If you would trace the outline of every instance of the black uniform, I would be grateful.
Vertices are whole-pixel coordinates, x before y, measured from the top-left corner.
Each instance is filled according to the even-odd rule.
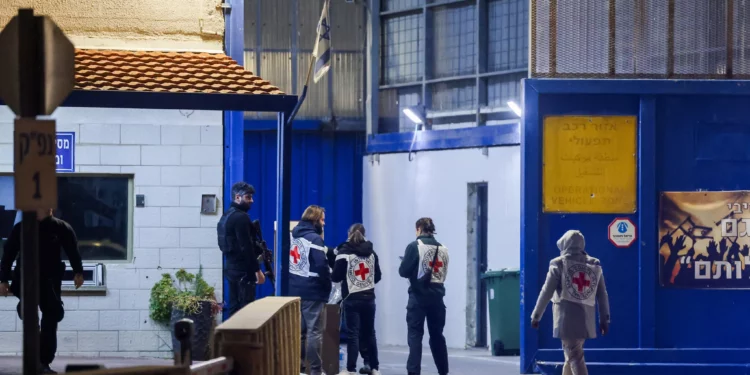
[[[410,243],[407,247],[399,269],[400,276],[409,279],[410,283],[407,308],[408,344],[410,349],[407,364],[407,370],[409,374],[420,374],[421,370],[422,347],[425,319],[428,327],[430,348],[437,368],[440,375],[448,374],[448,356],[446,343],[443,333],[446,320],[446,307],[443,300],[445,293],[445,288],[442,282],[432,282],[428,284],[418,281],[420,268],[432,263],[432,257],[429,252],[420,260],[418,241],[422,241],[427,246],[443,246],[431,235],[418,236],[418,240]],[[447,267],[447,258],[438,264],[442,267]],[[448,271],[443,268],[434,268],[444,272]],[[441,277],[445,279],[445,273]]]
[[[40,361],[43,366],[48,366],[54,359],[57,348],[57,326],[64,316],[64,309],[61,297],[62,280],[65,270],[65,265],[61,257],[61,249],[65,252],[75,274],[83,274],[82,260],[78,250],[77,236],[71,226],[67,222],[51,216],[39,221],[39,236],[38,240],[39,258],[39,305],[42,315],[40,337]],[[12,274],[11,292],[20,299],[17,308],[19,318],[21,318],[21,261],[19,256],[21,241],[21,223],[15,225],[4,247],[4,253],[0,262],[0,282],[7,283],[11,277],[12,262],[16,261],[16,267]]]
[[[256,272],[260,270],[258,259],[259,249],[256,243],[256,235],[246,208],[233,202],[230,208],[224,213],[217,226],[217,230],[219,246],[226,258],[224,265],[224,274],[227,280],[229,292],[228,313],[230,317],[245,306],[255,300],[256,284]]]
[[[375,284],[379,282],[382,276],[377,255],[373,251],[372,242],[366,241],[358,244],[347,242],[339,247],[334,268],[331,277],[332,282],[341,282],[342,295],[343,299],[342,304],[343,312],[345,317],[347,334],[347,371],[354,373],[361,344],[367,349],[367,362],[374,371],[379,367],[377,345],[374,328],[375,314]]]

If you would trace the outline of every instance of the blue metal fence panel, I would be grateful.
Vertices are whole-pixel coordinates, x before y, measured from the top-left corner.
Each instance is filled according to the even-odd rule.
[[[522,373],[533,373],[535,360],[562,361],[559,340],[552,338],[552,321],[549,307],[538,331],[531,329],[529,319],[544,280],[549,260],[559,255],[555,242],[567,229],[580,229],[586,237],[586,246],[592,256],[602,260],[613,315],[610,335],[587,341],[587,348],[602,348],[594,352],[598,362],[674,362],[685,358],[694,363],[737,363],[737,358],[723,355],[732,351],[715,350],[695,351],[694,348],[732,348],[750,352],[750,326],[738,323],[745,319],[749,290],[707,290],[662,288],[659,283],[658,193],[665,191],[705,191],[750,190],[750,179],[745,172],[750,165],[746,144],[750,142],[749,107],[745,104],[750,98],[750,85],[744,82],[688,81],[639,81],[525,80],[524,85],[524,123],[522,127],[522,218],[521,246],[522,268],[521,307]],[[638,115],[638,193],[637,212],[630,215],[590,214],[555,214],[542,212],[542,192],[543,118],[550,115]],[[637,242],[627,249],[617,248],[607,240],[607,226],[616,217],[626,217],[639,224]],[[676,352],[691,350],[690,355],[679,356]]]
[[[348,228],[352,223],[362,222],[362,160],[365,149],[365,132],[349,132],[295,131],[293,135],[293,153],[291,207],[291,220],[298,220],[307,205],[316,204],[326,208],[326,226],[324,231],[325,243],[330,246],[335,246],[345,241]],[[260,219],[264,238],[268,242],[269,248],[273,246],[276,192],[276,131],[246,131],[245,138],[244,179],[256,188],[255,202],[250,212],[251,219]],[[267,284],[258,288],[258,298],[272,295],[271,285]]]

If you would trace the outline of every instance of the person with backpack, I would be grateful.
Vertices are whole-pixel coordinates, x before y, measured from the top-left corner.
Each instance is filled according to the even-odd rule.
[[[531,317],[531,326],[536,329],[549,302],[553,301],[553,318],[554,322],[553,337],[561,339],[565,358],[563,375],[587,375],[587,370],[584,358],[583,345],[586,339],[597,338],[596,319],[596,304],[599,308],[599,328],[602,335],[606,335],[609,331],[610,319],[609,301],[601,265],[599,260],[588,255],[585,249],[585,239],[581,232],[569,229],[556,243],[561,255],[551,260],[546,278]]]
[[[425,321],[430,335],[429,344],[439,375],[447,375],[449,370],[447,347],[443,331],[446,321],[446,307],[444,303],[445,289],[444,285],[447,276],[449,261],[448,249],[435,239],[436,228],[431,218],[425,217],[420,219],[415,223],[417,240],[408,245],[399,268],[400,276],[408,279],[410,284],[408,291],[409,295],[406,318],[408,330],[408,338],[409,354],[407,362],[407,370],[409,375],[417,375],[421,373],[422,346]]]
[[[340,371],[342,375],[356,374],[357,357],[360,352],[360,344],[366,348],[367,360],[371,375],[380,375],[376,339],[374,333],[375,313],[376,309],[375,300],[375,284],[379,282],[382,276],[378,258],[373,249],[373,244],[365,239],[365,227],[361,224],[354,224],[349,229],[347,242],[339,246],[335,264],[331,278],[332,282],[341,282],[341,287],[343,300],[341,304],[346,323],[347,341],[347,367],[345,371]]]
[[[245,306],[255,300],[256,284],[264,284],[265,276],[261,269],[257,257],[263,251],[256,246],[256,235],[248,213],[254,201],[253,196],[255,192],[253,186],[245,182],[237,182],[232,187],[232,193],[233,201],[230,207],[222,216],[217,225],[218,246],[226,258],[223,272],[228,284],[228,317],[230,317]]]

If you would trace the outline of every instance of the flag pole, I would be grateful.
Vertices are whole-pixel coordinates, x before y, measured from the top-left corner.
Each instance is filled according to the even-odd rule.
[[[291,125],[292,122],[304,101],[307,93],[310,79],[316,57],[313,55],[311,58],[306,78],[304,86],[301,94],[296,105],[290,115],[287,121],[287,125]],[[330,0],[326,0],[327,3]]]

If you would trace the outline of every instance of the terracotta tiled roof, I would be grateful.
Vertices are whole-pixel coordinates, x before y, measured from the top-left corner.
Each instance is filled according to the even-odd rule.
[[[221,53],[153,52],[77,49],[75,58],[76,62],[76,90],[194,93],[263,94],[279,95],[284,93],[265,80],[245,70],[231,58]]]

